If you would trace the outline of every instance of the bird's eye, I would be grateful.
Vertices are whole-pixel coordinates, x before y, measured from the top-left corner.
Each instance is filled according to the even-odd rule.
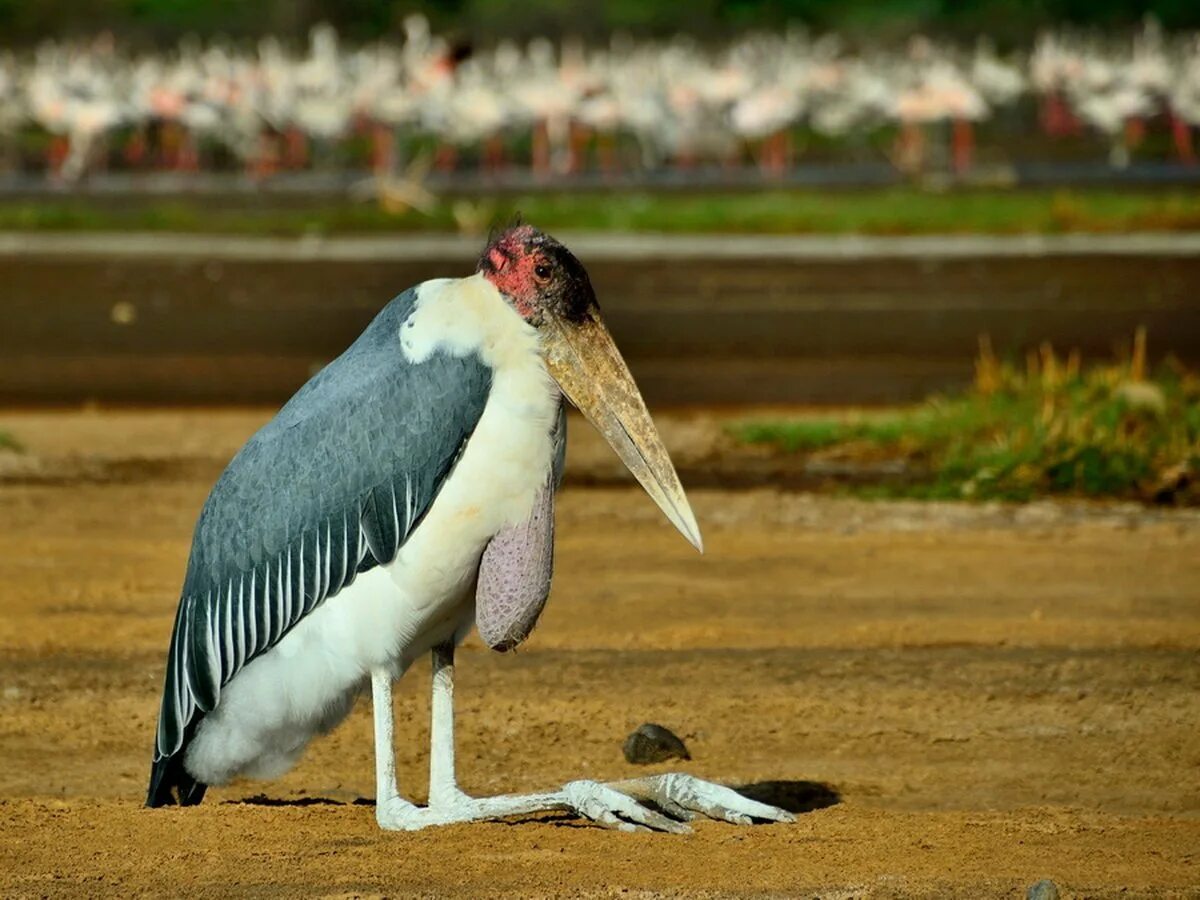
[[[551,273],[551,269],[549,265],[543,263],[535,266],[534,270],[534,274],[538,281],[545,282],[549,280]]]

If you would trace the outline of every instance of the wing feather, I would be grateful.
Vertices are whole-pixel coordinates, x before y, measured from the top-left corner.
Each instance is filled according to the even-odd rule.
[[[282,637],[287,616],[286,603],[286,591],[284,582],[283,559],[281,555],[276,558],[275,566],[274,585],[273,616],[271,634],[271,644],[274,645]]]
[[[227,580],[226,590],[221,609],[222,652],[221,656],[222,666],[222,683],[231,676],[236,664],[237,650],[235,643],[234,624],[235,612],[233,594],[233,577]]]
[[[257,602],[257,567],[250,571],[250,585],[245,604],[245,615],[247,626],[247,641],[243,648],[243,665],[248,662],[259,642],[259,606]]]
[[[281,566],[281,574],[283,582],[283,595],[284,597],[282,622],[291,623],[299,618],[296,614],[298,605],[296,593],[293,589],[293,553],[290,545],[286,554],[286,564]]]
[[[233,613],[236,628],[234,649],[235,655],[233,666],[235,671],[244,666],[248,635],[247,610],[245,591],[245,573],[238,573],[238,591],[236,603]]]

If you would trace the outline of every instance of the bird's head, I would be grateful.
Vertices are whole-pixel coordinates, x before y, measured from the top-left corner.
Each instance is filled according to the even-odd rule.
[[[547,369],[569,401],[595,426],[674,525],[697,549],[702,549],[701,534],[672,463],[632,377],[601,317],[594,290],[583,264],[560,242],[526,224],[507,229],[487,245],[479,261],[478,271],[494,285],[522,318],[538,330],[541,349]]]
[[[491,241],[481,257],[478,266],[479,271],[498,288],[517,312],[528,322],[536,327],[541,327],[549,316],[579,322],[598,304],[586,271],[577,258],[560,242],[528,225],[520,225],[507,230]]]

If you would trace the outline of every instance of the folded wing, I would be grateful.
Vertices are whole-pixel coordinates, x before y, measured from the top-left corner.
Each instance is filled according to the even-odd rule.
[[[413,309],[414,295],[410,290],[390,303],[352,346],[305,385],[238,453],[212,490],[197,523],[169,653],[147,805],[200,802],[204,788],[182,770],[182,755],[200,720],[219,703],[222,688],[249,662],[271,648],[309,613],[353,582],[357,574],[391,561],[428,510],[483,412],[491,382],[491,371],[475,356],[457,357],[438,352],[419,365],[407,361],[399,348],[398,331]]]

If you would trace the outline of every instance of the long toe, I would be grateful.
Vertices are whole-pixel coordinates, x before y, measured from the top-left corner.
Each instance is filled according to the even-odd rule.
[[[638,824],[654,830],[672,833],[686,833],[691,830],[685,823],[678,821],[649,808],[626,796],[610,788],[606,788],[613,796],[614,811],[622,817]]]
[[[650,799],[654,806],[658,808],[663,814],[673,819],[683,822],[688,822],[693,820],[697,817],[697,813],[691,811],[664,795],[650,797]]]
[[[681,774],[664,775],[659,789],[666,798],[687,809],[712,818],[737,824],[751,824],[754,819],[776,822],[787,823],[796,821],[794,815],[782,809],[747,798],[728,787]]]
[[[600,783],[592,781],[578,781],[567,785],[565,790],[569,803],[576,812],[584,817],[603,825],[625,831],[650,830],[674,833],[684,833],[691,831],[685,823],[679,822],[646,807],[616,790]]]

